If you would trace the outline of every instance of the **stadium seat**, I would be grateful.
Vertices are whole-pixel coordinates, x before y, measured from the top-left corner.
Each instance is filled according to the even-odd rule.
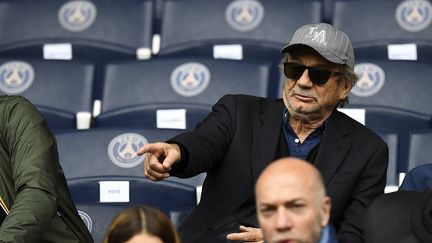
[[[76,128],[76,116],[78,112],[85,112],[90,113],[92,106],[92,92],[94,69],[94,65],[89,63],[68,62],[60,61],[49,61],[38,59],[10,59],[0,58],[0,95],[20,95],[25,97],[35,104],[47,121],[49,127],[53,130]],[[90,121],[88,118],[88,126]]]
[[[56,138],[61,165],[67,180],[85,177],[110,176],[137,176],[144,177],[143,157],[136,156],[137,150],[146,143],[151,142],[164,141],[178,134],[179,130],[157,129],[138,129],[116,128],[91,128],[93,129],[82,131],[65,131],[55,134]],[[166,180],[179,182],[197,187],[203,183],[206,174],[201,174],[191,178],[183,179],[171,177]]]
[[[359,76],[359,80],[351,92],[350,100],[350,104],[355,104],[379,106],[385,106],[398,109],[416,112],[427,115],[432,115],[432,106],[429,105],[432,100],[432,96],[430,94],[431,88],[429,80],[432,80],[432,74],[431,63],[427,62],[420,62],[388,60],[384,59],[357,59],[355,69],[356,74]]]
[[[409,154],[407,170],[405,171],[409,171],[416,167],[420,165],[431,163],[432,159],[432,151],[430,147],[432,143],[432,129],[422,130],[414,131],[410,133],[409,148]]]
[[[431,64],[427,62],[417,61],[388,60],[381,58],[376,58],[363,59],[359,58],[355,67],[355,71],[359,77],[359,80],[351,92],[348,108],[364,108],[366,111],[366,121],[365,125],[372,128],[377,128],[392,129],[399,134],[399,156],[400,166],[399,171],[406,171],[406,167],[408,143],[408,133],[412,130],[432,128],[432,107],[428,104],[432,102],[430,79],[432,79],[432,73]]]
[[[143,177],[131,177],[113,176],[109,177],[93,177],[67,180],[73,201],[76,205],[83,220],[90,230],[95,242],[100,242],[110,223],[117,213],[128,206],[148,205],[159,209],[169,217],[172,210],[176,212],[183,210],[187,211],[195,207],[196,203],[195,188],[189,185],[171,181],[163,181],[155,182]]]
[[[417,45],[419,59],[426,58],[431,59],[432,50],[432,30],[431,26],[432,18],[432,5],[430,1],[414,0],[382,0],[378,1],[370,0],[334,0],[333,24],[337,28],[342,30],[348,34],[359,57],[365,55],[387,55],[387,44],[398,44],[413,43]],[[366,54],[362,49],[370,49]]]
[[[375,132],[387,143],[389,150],[389,161],[387,171],[387,182],[386,184],[387,188],[392,188],[390,189],[396,190],[399,185],[398,160],[398,144],[399,140],[398,138],[398,134],[396,133],[392,130],[378,129],[374,129]]]
[[[103,242],[104,235],[107,231],[110,224],[117,214],[121,212],[124,209],[132,205],[127,204],[85,204],[75,203],[79,214],[81,218],[86,225],[89,231],[90,232],[95,243],[97,242],[99,243]]]
[[[161,39],[159,55],[181,55],[216,56],[220,58],[232,58],[257,59],[277,62],[280,58],[279,49],[289,41],[297,28],[305,24],[321,22],[321,1],[311,0],[240,0],[236,1],[226,0],[211,1],[191,0],[186,1],[166,0],[161,21]],[[213,49],[214,45],[229,45],[231,44],[241,45],[241,50],[233,57],[235,51],[229,50],[228,56]]]
[[[28,0],[5,0],[0,3],[0,55],[17,56],[31,56],[41,57],[45,55],[55,59],[66,59],[70,53],[70,46],[55,46],[51,44],[72,44],[72,58],[82,58],[94,60],[104,60],[112,58],[131,58],[148,59],[151,55],[151,49],[153,14],[153,2],[145,0],[125,0],[121,1],[101,0],[86,1]]]
[[[134,127],[191,129],[211,111],[211,106],[215,103],[224,95],[230,93],[247,94],[266,97],[268,93],[269,81],[269,65],[265,63],[227,60],[220,60],[197,58],[160,58],[142,62],[131,62],[113,63],[106,66],[104,83],[101,97],[102,105],[101,114],[96,118],[95,125],[99,127],[115,126]],[[185,110],[178,117],[168,116],[168,125],[162,125],[156,121],[163,116],[158,116],[157,112],[170,109]]]

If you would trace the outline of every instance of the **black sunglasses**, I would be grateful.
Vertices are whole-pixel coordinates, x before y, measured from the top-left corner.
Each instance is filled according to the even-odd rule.
[[[323,85],[327,82],[331,75],[341,75],[344,73],[338,72],[333,72],[324,68],[306,66],[298,63],[292,62],[285,62],[284,65],[284,73],[287,78],[294,80],[298,80],[303,74],[306,69],[308,69],[308,73],[309,77],[313,84],[318,85]]]

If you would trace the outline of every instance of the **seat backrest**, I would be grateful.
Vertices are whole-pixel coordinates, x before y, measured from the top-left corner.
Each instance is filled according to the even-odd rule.
[[[382,0],[378,1],[372,0],[334,0],[333,25],[347,33],[355,48],[379,44],[415,43],[432,45],[432,30],[431,26],[432,18],[432,5],[430,1],[426,0]]]
[[[426,129],[432,127],[432,107],[428,104],[432,102],[432,87],[429,82],[432,78],[432,70],[429,62],[417,61],[385,60],[387,58],[372,58],[368,59],[358,59],[355,68],[355,72],[359,76],[359,80],[350,93],[349,107],[362,107],[366,109],[366,126],[376,128],[393,129],[399,133],[399,148],[400,171],[405,171],[407,158],[408,138],[409,131],[416,129]]]
[[[187,128],[192,128],[209,112],[212,105],[218,101],[223,95],[236,93],[260,96],[267,96],[269,83],[269,71],[270,65],[263,63],[240,61],[206,59],[201,58],[178,58],[173,59],[155,59],[144,62],[128,62],[108,64],[105,71],[102,96],[102,111],[96,121],[97,126],[121,125],[125,126],[156,127],[156,109],[186,109],[186,114],[188,121]]]
[[[432,143],[432,129],[426,130],[420,130],[411,132],[410,136],[409,145],[409,152],[408,165],[407,172],[414,168],[420,165],[430,163],[432,159],[432,150],[429,148]]]
[[[136,156],[138,149],[149,142],[163,141],[178,134],[178,130],[146,129],[136,129],[114,128],[98,129],[94,128],[89,130],[64,132],[55,134],[57,141],[60,162],[65,174],[66,180],[83,177],[104,176],[111,176],[115,175],[128,176],[143,176],[144,170],[143,163],[145,156]]]
[[[370,128],[377,131],[381,130],[394,132],[394,133],[398,134],[397,158],[398,172],[403,172],[407,171],[407,165],[409,149],[409,134],[412,130],[425,129],[432,129],[432,119],[430,115],[426,115],[411,111],[403,110],[385,106],[365,105],[348,105],[349,108],[365,109],[365,125]]]
[[[124,176],[103,176],[101,177],[89,177],[85,178],[69,179],[68,183],[73,201],[77,204],[100,204],[104,203],[111,204],[146,205],[152,206],[158,208],[167,215],[173,210],[191,209],[197,205],[195,187],[181,183],[166,180],[155,182],[144,177]]]
[[[98,242],[98,243],[103,242],[104,236],[107,231],[110,224],[117,214],[130,205],[126,204],[83,204],[75,203],[78,210],[78,213],[90,232],[95,243]]]
[[[359,80],[350,92],[350,104],[359,105],[366,105],[383,106],[416,112],[427,115],[432,115],[432,106],[428,105],[432,101],[432,97],[430,94],[432,90],[429,80],[432,80],[432,73],[431,64],[427,62],[414,61],[400,61],[388,60],[384,59],[358,59],[355,68],[355,73],[359,76]]]
[[[114,57],[136,57],[137,51],[150,53],[152,35],[153,7],[152,1],[140,0],[125,0],[121,1],[99,0],[88,1],[26,0],[8,0],[0,2],[0,54],[5,55],[34,55],[38,57],[42,57],[43,44],[66,43],[72,43],[73,58],[104,59]]]
[[[243,0],[234,1],[228,0],[209,1],[193,0],[186,1],[166,0],[164,6],[161,24],[161,36],[160,55],[185,54],[213,56],[213,45],[234,44],[239,44],[243,46],[243,58],[247,59],[252,58],[258,59],[269,58],[278,61],[280,48],[289,41],[297,28],[305,24],[321,22],[321,1],[311,0]]]
[[[184,212],[185,216],[196,204],[195,188],[191,186],[171,181],[166,181],[154,182],[142,177],[98,177],[74,179],[69,180],[68,183],[74,202],[77,206],[79,213],[93,237],[95,242],[102,242],[103,237],[109,225],[116,215],[122,210],[127,207],[142,205],[148,205],[159,209],[169,217],[172,211],[177,212]],[[176,221],[183,220],[170,217]]]
[[[76,113],[81,111],[90,112],[92,108],[92,93],[94,70],[94,65],[89,63],[54,61],[49,61],[38,59],[10,59],[0,58],[0,95],[11,94],[27,97],[42,113],[46,119],[51,129],[74,128],[76,127],[75,119]]]
[[[387,143],[389,150],[389,160],[387,170],[387,181],[386,185],[389,186],[398,186],[399,184],[398,161],[398,146],[399,140],[398,133],[393,130],[378,129],[374,129],[375,132]]]

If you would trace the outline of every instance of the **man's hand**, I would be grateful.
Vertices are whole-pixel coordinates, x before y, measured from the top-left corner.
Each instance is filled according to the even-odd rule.
[[[158,142],[160,143],[151,143],[147,144],[140,148],[140,149],[136,154],[141,155],[147,153],[147,156],[144,162],[144,175],[148,178],[152,180],[157,181],[164,179],[170,176],[169,172],[174,164],[180,160],[180,147],[176,144],[172,144],[164,143]]]
[[[240,232],[238,233],[232,233],[227,235],[227,239],[229,240],[246,242],[251,243],[262,243],[263,241],[263,234],[260,228],[256,228],[243,226],[240,226]]]

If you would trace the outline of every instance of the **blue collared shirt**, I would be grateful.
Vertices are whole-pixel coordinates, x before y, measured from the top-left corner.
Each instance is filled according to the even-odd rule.
[[[316,129],[301,143],[300,140],[288,122],[288,118],[289,114],[287,110],[288,109],[284,109],[283,116],[283,128],[284,136],[288,145],[290,156],[300,158],[306,160],[308,155],[312,149],[316,147],[320,142],[325,129],[325,122],[323,125]]]

